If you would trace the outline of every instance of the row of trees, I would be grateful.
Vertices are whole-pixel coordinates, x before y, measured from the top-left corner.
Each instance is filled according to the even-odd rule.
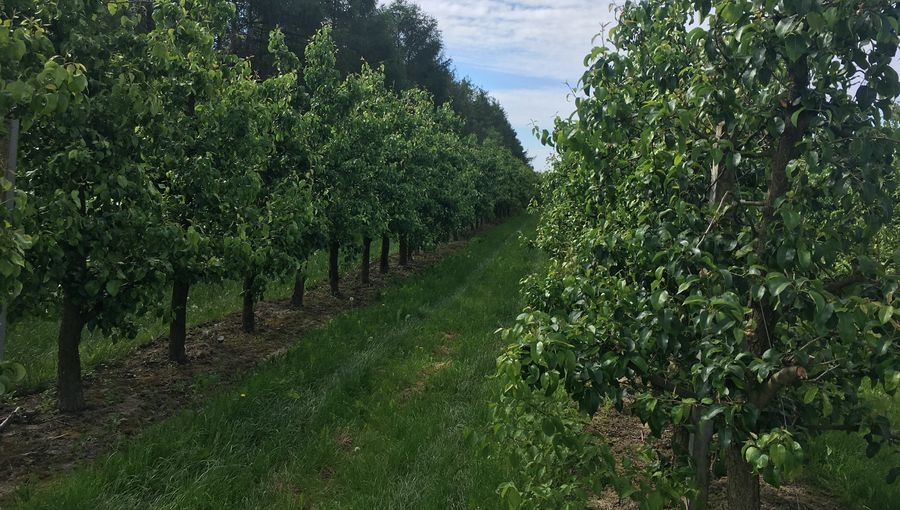
[[[527,500],[542,508],[573,484],[545,485],[549,471],[568,477],[571,462],[648,508],[676,507],[686,498],[694,509],[706,508],[712,473],[727,473],[728,509],[759,509],[759,476],[776,486],[803,462],[804,444],[824,430],[858,431],[868,440],[870,454],[897,442],[896,425],[857,394],[864,383],[894,396],[898,387],[900,250],[882,230],[893,228],[900,176],[896,105],[900,82],[891,62],[897,51],[900,10],[895,2],[722,1],[712,9],[710,2],[644,0],[626,3],[610,36],[611,47],[595,47],[578,88],[577,111],[543,136],[560,154],[544,188],[543,215],[537,243],[551,256],[546,270],[532,276],[525,286],[528,306],[507,334],[517,345],[500,359],[500,372],[507,382],[498,428],[519,443],[525,477],[502,488],[514,507]],[[640,458],[615,460],[603,446],[593,446],[563,407],[552,404],[556,391],[565,392],[591,415],[605,402],[638,416],[656,439]],[[658,439],[671,432],[671,444]]]
[[[386,86],[383,69],[363,65],[358,72],[341,75],[330,24],[321,28],[306,46],[302,61],[287,47],[285,34],[275,29],[267,39],[272,70],[263,77],[225,44],[240,9],[223,0],[132,2],[125,1],[71,0],[56,2],[26,2],[22,10],[6,12],[11,34],[30,23],[40,29],[53,51],[28,57],[45,62],[29,91],[42,86],[79,95],[64,105],[48,93],[24,105],[54,114],[33,121],[22,144],[19,186],[20,216],[7,218],[11,228],[35,236],[22,238],[20,249],[3,251],[20,257],[30,241],[26,257],[12,259],[22,274],[10,274],[6,300],[21,291],[14,305],[17,311],[60,307],[58,393],[60,410],[75,411],[84,407],[78,343],[85,328],[132,334],[132,317],[159,311],[162,288],[171,291],[169,353],[173,361],[185,361],[186,305],[190,288],[199,282],[233,277],[243,281],[245,331],[254,331],[254,305],[268,280],[288,276],[298,281],[294,302],[302,305],[304,263],[315,250],[330,250],[331,291],[339,294],[338,265],[340,247],[362,241],[366,271],[371,238],[399,236],[403,253],[451,237],[481,221],[524,206],[535,178],[531,168],[492,137],[482,140],[461,134],[462,120],[447,106],[436,107],[428,93],[414,88],[397,93]],[[21,101],[5,110],[7,117],[22,117]],[[51,4],[66,16],[50,16]]]
[[[339,50],[336,65],[343,75],[358,71],[360,61],[384,64],[385,84],[396,92],[415,86],[423,88],[431,94],[437,105],[448,103],[462,119],[460,128],[464,134],[475,134],[480,140],[493,135],[516,156],[525,159],[525,152],[514,131],[507,121],[500,105],[484,91],[467,80],[454,78],[451,61],[444,55],[442,38],[435,19],[423,12],[419,6],[407,0],[395,0],[381,5],[375,0],[236,0],[236,15],[228,26],[223,43],[232,52],[251,60],[256,71],[266,77],[275,69],[274,58],[267,52],[270,31],[281,26],[285,43],[290,50],[300,54],[311,36],[323,22],[328,21],[333,27],[333,38]]]

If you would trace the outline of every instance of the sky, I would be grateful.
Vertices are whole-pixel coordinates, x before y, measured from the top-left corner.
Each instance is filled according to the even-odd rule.
[[[537,170],[545,170],[551,150],[541,145],[531,132],[535,124],[542,129],[552,130],[553,120],[557,115],[566,117],[574,111],[574,104],[568,102],[569,91],[578,81],[584,70],[584,58],[594,46],[592,41],[614,18],[609,1],[569,0],[413,0],[429,15],[436,19],[443,36],[446,57],[451,58],[458,78],[469,77],[474,84],[483,88],[499,101]]]
[[[575,110],[569,92],[585,71],[584,58],[594,46],[601,44],[600,34],[612,27],[615,19],[611,0],[413,0],[429,15],[436,19],[443,36],[446,56],[451,58],[457,78],[468,77],[476,85],[486,90],[500,102],[537,170],[546,170],[549,165],[545,162],[553,151],[541,145],[532,132],[533,126],[552,131],[555,116],[567,117]],[[900,71],[900,54],[893,61],[894,68]]]

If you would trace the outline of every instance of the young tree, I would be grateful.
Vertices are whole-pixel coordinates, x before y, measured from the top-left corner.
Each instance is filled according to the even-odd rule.
[[[2,200],[0,207],[0,307],[0,395],[24,376],[24,367],[4,360],[7,338],[9,303],[23,290],[19,276],[26,263],[25,252],[32,244],[32,236],[24,230],[22,217],[26,195],[16,189],[16,165],[18,153],[18,140],[21,129],[30,127],[35,120],[65,112],[70,104],[81,101],[87,82],[83,66],[67,62],[57,55],[57,51],[49,37],[47,25],[59,16],[59,10],[49,2],[35,1],[25,1],[0,7],[0,135],[0,196]]]
[[[222,32],[234,10],[228,2],[212,0],[187,4],[158,0],[153,11],[153,27],[147,35],[151,51],[148,57],[155,77],[149,84],[159,113],[143,131],[143,159],[154,168],[156,185],[162,192],[162,204],[169,238],[167,260],[172,269],[171,314],[169,337],[169,359],[181,363],[186,362],[185,346],[188,292],[195,283],[222,276],[225,238],[236,235],[239,216],[251,201],[258,186],[252,160],[248,163],[247,156],[255,154],[257,139],[252,136],[256,111],[252,102],[253,89],[246,62],[219,53],[212,42]]]
[[[576,116],[545,135],[561,153],[550,183],[539,240],[553,258],[546,273],[526,285],[531,303],[512,330],[521,345],[502,359],[501,371],[512,379],[550,393],[561,384],[586,412],[594,413],[605,397],[621,408],[631,395],[630,409],[657,435],[674,426],[676,466],[691,466],[692,508],[706,508],[710,452],[718,450],[728,473],[728,508],[759,509],[759,476],[776,485],[802,461],[803,443],[820,431],[835,428],[864,432],[872,450],[897,440],[890,422],[856,394],[865,379],[891,395],[898,388],[897,255],[876,249],[875,237],[892,219],[896,185],[896,131],[884,123],[900,87],[891,59],[897,51],[898,6],[890,2],[844,3],[725,1],[711,11],[709,3],[644,1],[626,4],[610,39],[616,49],[596,48],[580,85]],[[679,496],[676,468],[667,479],[648,474],[617,486],[650,509]]]
[[[374,192],[376,175],[375,164],[380,153],[376,148],[383,135],[383,104],[386,100],[382,74],[364,65],[360,73],[348,76],[342,83],[336,65],[336,52],[331,37],[331,28],[326,24],[312,39],[305,52],[306,62],[304,77],[310,98],[310,109],[305,113],[307,126],[316,126],[307,139],[308,148],[312,165],[314,194],[321,198],[321,209],[326,226],[329,255],[329,281],[332,293],[339,296],[339,253],[341,245],[364,233],[370,223],[377,224],[380,215]]]
[[[137,132],[151,114],[152,103],[145,87],[143,60],[147,47],[144,39],[135,35],[136,18],[111,13],[105,1],[60,3],[64,13],[54,25],[53,40],[60,54],[70,60],[82,62],[90,72],[86,100],[71,107],[55,121],[33,125],[33,140],[24,151],[22,187],[32,194],[31,228],[39,236],[29,257],[31,268],[28,290],[60,304],[58,387],[59,409],[76,412],[84,407],[79,350],[82,333],[85,327],[109,332],[117,328],[133,334],[128,318],[152,304],[166,271],[160,256],[165,237],[158,191],[151,180],[146,164],[139,160],[140,139]]]

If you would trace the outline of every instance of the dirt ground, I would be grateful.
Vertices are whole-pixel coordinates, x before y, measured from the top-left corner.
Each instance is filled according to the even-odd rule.
[[[590,424],[589,430],[605,437],[617,458],[625,456],[633,456],[636,449],[650,434],[650,430],[633,416],[612,409],[608,411],[600,410]],[[812,488],[797,484],[787,484],[775,489],[762,481],[761,486],[761,501],[763,510],[845,510],[834,497]],[[639,506],[630,500],[620,500],[614,489],[609,489],[602,494],[593,498],[589,503],[589,508],[593,510],[638,510]],[[713,481],[710,488],[710,510],[727,510],[725,477]],[[660,445],[669,444],[670,438],[662,438]]]
[[[55,410],[55,390],[16,397],[12,402],[0,405],[0,419],[8,417],[17,406],[21,408],[0,434],[0,503],[7,501],[22,486],[52,478],[71,469],[80,462],[96,458],[121,441],[181,410],[198,405],[211,388],[234,382],[258,363],[282,355],[308,332],[321,326],[348,309],[373,302],[387,285],[429,268],[449,253],[463,248],[468,241],[458,241],[443,245],[434,251],[416,254],[408,266],[400,268],[394,256],[389,274],[383,275],[378,271],[377,258],[373,261],[369,286],[360,285],[358,273],[343,276],[341,284],[342,298],[331,297],[326,281],[306,293],[304,309],[292,309],[288,301],[264,302],[257,305],[257,333],[242,333],[240,311],[216,321],[192,328],[188,333],[186,348],[190,363],[180,365],[167,360],[167,337],[159,337],[124,359],[97,367],[83,377],[87,410],[76,414],[61,413]]]

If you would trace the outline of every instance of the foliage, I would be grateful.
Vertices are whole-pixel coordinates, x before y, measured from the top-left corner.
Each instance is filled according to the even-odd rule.
[[[527,286],[529,305],[514,331],[521,350],[502,358],[501,366],[527,351],[525,375],[535,390],[559,383],[586,413],[595,413],[606,398],[637,415],[658,436],[669,428],[693,434],[693,444],[709,444],[727,464],[733,509],[759,505],[755,473],[776,485],[800,464],[809,438],[831,427],[862,431],[873,452],[896,439],[895,425],[856,395],[863,380],[882,385],[891,396],[897,389],[898,329],[896,295],[900,251],[877,250],[878,233],[892,222],[898,176],[894,162],[898,132],[887,123],[900,83],[890,62],[897,49],[898,6],[890,2],[840,3],[724,1],[719,3],[643,1],[626,4],[609,39],[616,48],[596,47],[587,59],[574,115],[542,135],[561,155],[546,185],[539,243],[553,257],[546,271],[533,276]],[[704,507],[710,457],[695,449],[691,460],[687,449],[674,451],[673,481],[686,472],[677,467],[691,465],[694,507]],[[666,498],[642,503],[657,508],[680,495],[663,491]]]
[[[59,16],[59,11],[52,2],[19,2],[14,6],[5,5],[0,8],[0,91],[0,119],[18,119],[26,132],[36,119],[65,112],[70,104],[79,102],[87,86],[84,66],[63,60],[50,40],[47,25]],[[25,264],[25,252],[33,241],[31,235],[22,229],[22,215],[3,206],[0,210],[0,254],[0,301],[6,303],[21,292],[22,286],[19,276]],[[0,189],[5,197],[11,186],[5,175],[0,175]],[[25,196],[18,192],[13,199],[20,212],[24,206]],[[5,121],[0,130],[5,136],[7,125]]]
[[[40,236],[34,247],[34,263],[28,290],[40,299],[52,297],[59,285],[61,293],[69,295],[81,310],[88,326],[106,331],[128,324],[121,320],[148,303],[148,295],[164,275],[155,241],[161,233],[159,193],[151,183],[147,167],[136,158],[139,139],[135,131],[151,114],[154,104],[144,88],[143,71],[138,65],[144,46],[127,27],[132,20],[110,15],[105,6],[96,1],[87,15],[71,15],[60,21],[60,53],[71,55],[91,70],[89,92],[85,101],[72,107],[55,121],[37,124],[33,128],[31,142],[23,151],[24,180],[21,186],[31,194],[29,219]]]
[[[473,148],[459,143],[458,124],[446,106],[438,110],[425,92],[407,92],[404,99],[385,85],[384,69],[364,65],[358,73],[342,74],[330,26],[324,26],[306,48],[304,62],[291,52],[286,34],[276,30],[267,38],[271,66],[261,78],[248,59],[228,53],[230,31],[248,13],[223,0],[179,1],[157,0],[150,4],[73,0],[53,5],[71,14],[55,20],[46,38],[35,20],[32,35],[14,35],[35,43],[35,56],[12,55],[23,62],[22,74],[3,79],[27,80],[51,39],[62,56],[49,59],[31,89],[42,94],[36,105],[57,101],[53,119],[36,115],[24,156],[22,187],[30,197],[27,209],[19,211],[27,231],[39,233],[27,260],[26,292],[14,304],[19,317],[35,310],[59,311],[58,388],[62,410],[78,410],[83,404],[80,376],[80,343],[84,330],[129,337],[136,333],[135,320],[151,312],[171,317],[170,358],[183,363],[188,293],[192,284],[224,278],[243,279],[245,330],[253,330],[253,306],[267,282],[302,268],[312,253],[331,242],[344,243],[389,232],[393,221],[419,225],[423,242],[434,242],[495,214],[494,203],[512,204],[501,215],[522,207],[532,188],[531,170],[523,165],[485,168],[474,166]],[[428,154],[427,161],[405,173],[402,187],[387,147],[399,148],[394,130],[401,126],[416,142],[402,148],[405,154]],[[442,189],[441,175],[468,191],[481,182],[493,185],[479,192],[487,208],[462,205],[469,197]],[[18,248],[8,257],[10,283],[14,291],[17,268],[26,264],[21,252],[31,240],[19,231],[13,232]],[[172,288],[171,307],[160,304],[163,286]],[[23,95],[3,104],[23,112]],[[498,146],[493,159],[506,157]],[[84,62],[82,67],[62,62]],[[78,102],[75,92],[86,92]]]

